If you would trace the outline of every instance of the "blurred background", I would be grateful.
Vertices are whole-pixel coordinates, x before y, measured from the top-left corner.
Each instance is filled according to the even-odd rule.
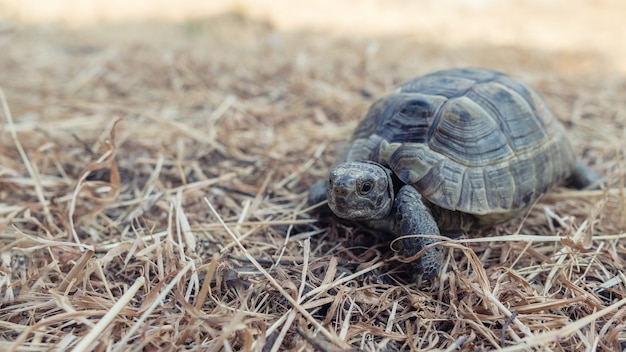
[[[193,18],[205,18],[228,12],[267,22],[279,30],[312,30],[350,35],[376,36],[403,35],[418,37],[422,41],[431,41],[440,45],[484,45],[526,47],[545,50],[599,54],[605,57],[612,68],[624,72],[626,68],[626,41],[623,37],[626,33],[626,2],[621,0],[520,0],[516,1],[478,0],[269,0],[262,1],[250,0],[186,0],[182,1],[154,0],[1,0],[0,5],[4,29],[11,24],[54,23],[75,27],[113,22],[158,20],[171,21],[184,21]]]

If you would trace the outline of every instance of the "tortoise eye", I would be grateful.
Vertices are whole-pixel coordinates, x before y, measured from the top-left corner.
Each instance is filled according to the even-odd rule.
[[[367,194],[371,191],[373,187],[371,182],[370,181],[366,181],[360,185],[359,193],[363,195]]]

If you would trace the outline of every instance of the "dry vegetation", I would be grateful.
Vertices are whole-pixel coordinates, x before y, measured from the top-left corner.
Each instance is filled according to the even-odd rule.
[[[0,150],[0,349],[13,351],[76,350],[116,351],[135,350],[326,350],[494,350],[610,351],[626,349],[626,278],[622,273],[626,260],[622,156],[626,118],[626,77],[615,73],[601,55],[583,51],[550,51],[527,48],[468,45],[452,47],[414,37],[348,37],[303,31],[283,31],[236,13],[176,24],[124,24],[66,29],[56,26],[12,27],[2,31]],[[360,227],[320,218],[306,203],[307,187],[326,174],[362,113],[375,98],[406,77],[460,64],[502,69],[536,87],[567,127],[584,160],[604,176],[609,187],[601,191],[577,191],[561,188],[544,198],[525,217],[445,244],[449,249],[444,271],[439,280],[421,288],[407,282],[407,269],[386,240],[376,239]]]

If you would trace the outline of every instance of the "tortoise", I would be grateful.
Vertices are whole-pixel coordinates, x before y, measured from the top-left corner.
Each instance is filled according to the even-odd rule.
[[[406,256],[414,256],[424,248],[430,246],[419,258],[412,262],[414,278],[418,283],[438,275],[443,259],[443,247],[430,244],[438,242],[437,235],[454,237],[473,229],[486,227],[506,221],[525,211],[554,186],[569,177],[574,186],[582,188],[598,182],[599,175],[578,161],[563,125],[556,119],[536,91],[500,72],[481,68],[459,68],[439,71],[406,81],[391,92],[375,101],[354,132],[346,152],[337,166],[331,170],[329,179],[314,184],[309,193],[309,202],[316,203],[327,199],[331,211],[339,218],[359,221],[374,229],[389,232],[400,239],[400,246]]]

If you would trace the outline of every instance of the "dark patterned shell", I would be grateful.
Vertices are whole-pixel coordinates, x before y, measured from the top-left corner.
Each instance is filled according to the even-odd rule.
[[[554,117],[538,94],[532,89],[499,72],[483,69],[454,69],[434,73],[405,82],[394,91],[375,102],[354,133],[351,146],[345,157],[346,161],[373,160],[389,167],[402,182],[413,185],[430,202],[442,208],[477,215],[485,224],[503,221],[529,206],[552,186],[567,177],[575,166],[576,158],[563,127]]]

